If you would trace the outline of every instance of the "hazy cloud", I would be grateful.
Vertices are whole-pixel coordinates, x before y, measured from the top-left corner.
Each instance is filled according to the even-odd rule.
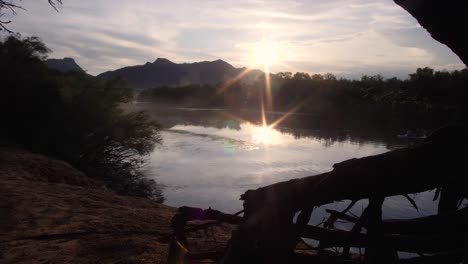
[[[27,35],[38,35],[53,51],[51,57],[72,56],[85,69],[94,74],[124,66],[144,63],[162,56],[177,62],[223,59],[237,66],[248,66],[248,47],[265,37],[279,45],[282,63],[273,67],[271,71],[285,71],[330,72],[345,76],[356,76],[367,73],[381,73],[387,76],[396,75],[402,77],[419,67],[430,66],[436,68],[460,68],[464,65],[448,48],[432,39],[428,33],[405,11],[389,0],[320,0],[316,1],[298,0],[271,1],[261,0],[206,0],[202,1],[176,0],[151,1],[109,0],[94,1],[64,0],[64,5],[57,14],[43,1],[21,1],[27,11],[21,11],[13,19],[12,29]]]

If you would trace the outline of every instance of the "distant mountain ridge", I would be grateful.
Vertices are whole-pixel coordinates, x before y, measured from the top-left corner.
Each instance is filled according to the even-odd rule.
[[[175,63],[165,58],[158,58],[152,63],[148,62],[143,65],[129,66],[112,71],[108,71],[100,74],[97,76],[106,79],[110,79],[120,77],[126,80],[130,87],[138,89],[146,89],[164,86],[180,86],[193,84],[208,85],[214,85],[235,77],[241,73],[246,68],[236,68],[222,60],[195,62],[197,63]],[[257,70],[252,70],[240,79],[241,82],[251,83],[264,72]]]
[[[47,66],[52,69],[56,70],[60,72],[80,71],[84,70],[77,64],[73,58],[66,57],[62,59],[47,59],[46,62]]]

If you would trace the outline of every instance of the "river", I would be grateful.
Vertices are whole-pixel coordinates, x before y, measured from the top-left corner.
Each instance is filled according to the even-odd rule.
[[[351,126],[344,122],[325,122],[319,117],[302,113],[290,114],[287,119],[288,126],[278,125],[274,127],[262,125],[260,111],[227,111],[220,109],[203,109],[168,107],[157,107],[147,103],[139,103],[131,107],[140,110],[145,110],[163,125],[162,142],[147,159],[144,169],[145,174],[161,185],[166,204],[177,207],[182,205],[215,209],[232,213],[242,210],[242,202],[238,197],[247,190],[290,179],[314,175],[331,170],[333,164],[344,160],[378,154],[417,143],[417,142],[398,140],[394,129],[371,129],[372,125],[362,123]],[[434,192],[427,192],[412,196],[418,204],[419,210],[415,209],[407,199],[401,196],[387,198],[383,207],[384,218],[410,218],[429,215],[435,213],[436,205],[432,200]],[[340,209],[348,206],[349,200],[324,206],[315,211],[312,221],[316,224],[322,220],[325,215],[324,210],[328,208]],[[267,124],[271,124],[286,114],[281,112],[267,113]],[[355,205],[351,212],[359,216],[367,201],[362,201]],[[303,126],[294,128],[294,119]]]

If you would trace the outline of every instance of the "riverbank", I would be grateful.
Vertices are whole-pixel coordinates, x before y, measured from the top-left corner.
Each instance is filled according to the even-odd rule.
[[[105,188],[98,182],[91,179],[65,162],[15,149],[0,149],[0,263],[166,263],[169,246],[172,237],[171,220],[177,209],[143,198],[120,196]],[[202,247],[213,244],[213,240],[202,233],[193,233],[191,239],[196,239]],[[229,230],[221,228],[215,231],[217,244],[225,243],[230,234]]]

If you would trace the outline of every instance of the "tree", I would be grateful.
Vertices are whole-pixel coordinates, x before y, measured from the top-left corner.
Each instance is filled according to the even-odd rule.
[[[298,72],[294,74],[293,79],[296,80],[310,80],[311,78],[309,74],[307,73],[302,72]]]
[[[7,24],[11,24],[11,20],[5,20],[7,21],[1,20],[1,19],[5,14],[9,13],[13,15],[17,14],[16,10],[20,9],[24,9],[19,5],[15,4],[15,2],[13,1],[8,1],[0,0],[0,26],[0,31],[5,31],[9,33],[13,33],[12,31],[7,28]],[[48,0],[49,5],[55,9],[57,12],[58,5],[62,5],[62,0]]]
[[[79,72],[62,73],[48,69],[44,61],[49,50],[37,37],[22,38],[18,35],[12,35],[0,42],[0,84],[0,114],[2,118],[1,142],[16,146],[67,161],[87,174],[103,182],[110,188],[121,194],[151,197],[162,201],[159,190],[155,188],[155,183],[145,178],[140,172],[143,156],[151,152],[156,144],[160,142],[159,125],[151,120],[143,113],[126,113],[119,106],[133,99],[133,94],[124,81],[117,79],[107,81]]]
[[[292,77],[292,73],[290,72],[280,72],[275,75],[281,79],[288,80],[290,80]]]

